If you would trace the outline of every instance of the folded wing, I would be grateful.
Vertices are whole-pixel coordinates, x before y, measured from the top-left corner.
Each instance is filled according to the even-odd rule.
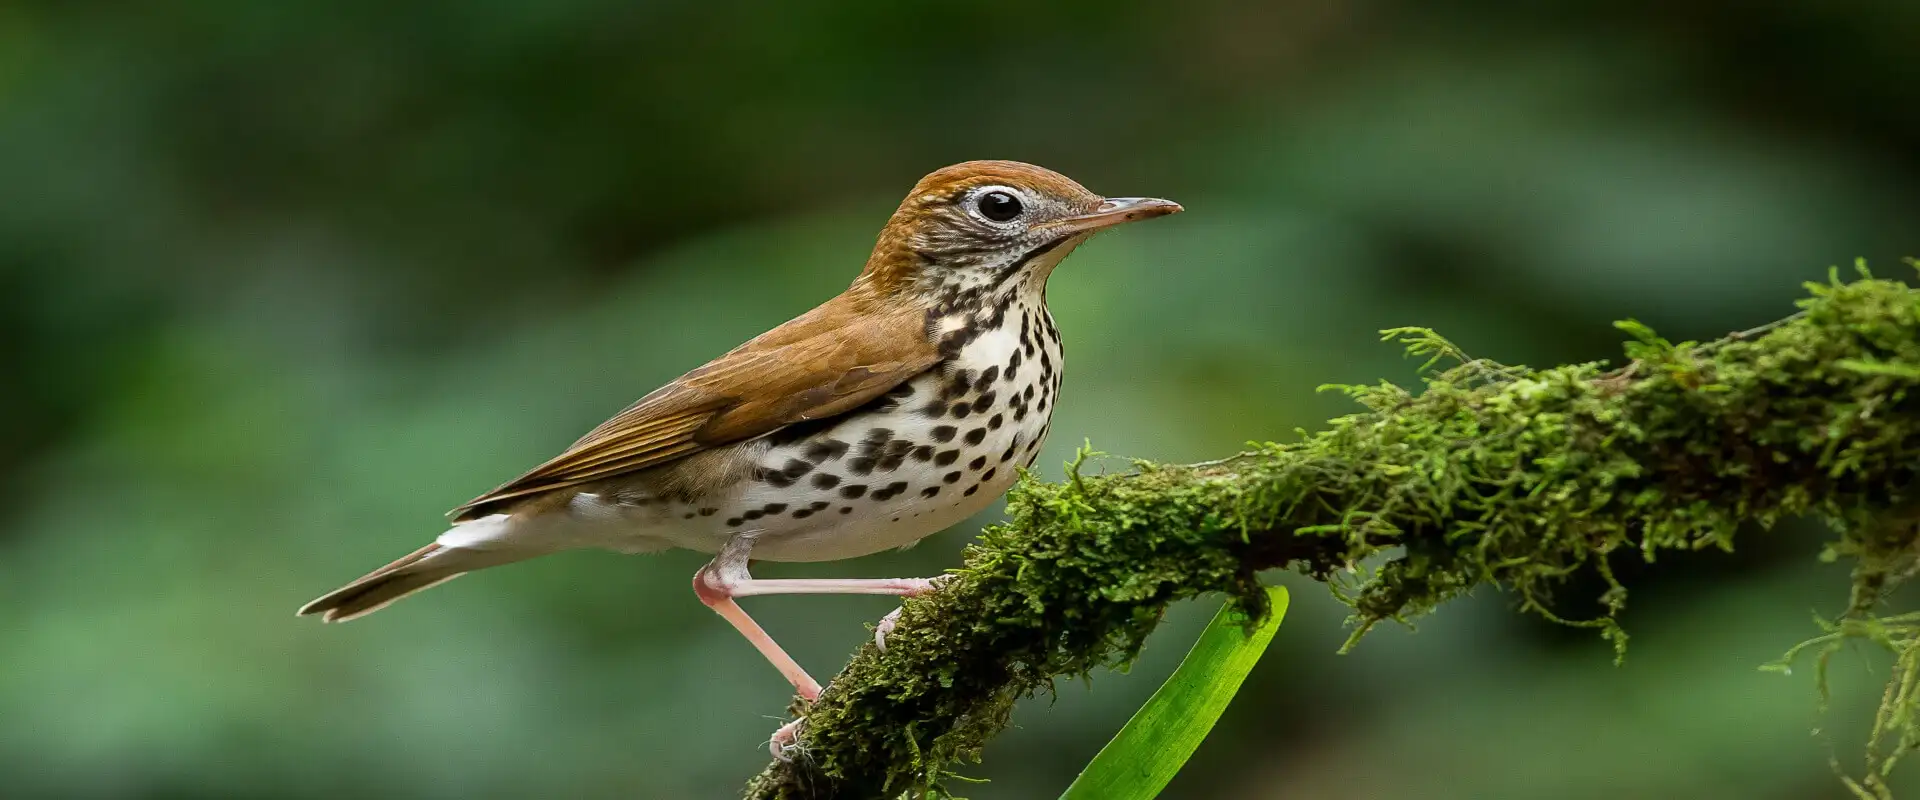
[[[924,308],[868,302],[855,290],[841,296],[654,391],[594,429],[553,459],[450,512],[456,522],[499,512],[520,499],[660,465],[709,449],[760,436],[794,423],[828,418],[855,409],[937,364],[940,355],[927,334]]]

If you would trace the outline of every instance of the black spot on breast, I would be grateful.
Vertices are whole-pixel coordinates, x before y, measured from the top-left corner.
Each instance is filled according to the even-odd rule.
[[[904,439],[894,439],[888,442],[884,450],[884,454],[889,456],[900,455],[904,455],[912,446],[912,441]]]
[[[698,514],[701,516],[711,516],[717,513],[717,508],[710,507],[707,507],[699,509]]]
[[[1015,350],[1010,357],[1005,374],[1006,379],[1011,382],[1015,377],[1017,371],[1023,360],[1023,355],[1019,350]]]
[[[848,451],[849,445],[845,442],[833,439],[828,439],[810,443],[806,448],[803,455],[807,459],[817,464],[840,457]]]
[[[937,418],[944,416],[947,412],[948,408],[947,402],[940,400],[936,400],[922,408],[922,413],[928,417]]]
[[[796,519],[803,519],[809,517],[814,513],[812,510],[804,509],[800,509],[793,512],[792,517]]]
[[[989,429],[994,430],[1001,428],[1004,423],[1004,419],[1003,414],[996,413],[989,419],[988,424]]]
[[[1036,389],[1034,385],[1028,384],[1022,393],[1023,400],[1032,401],[1034,398]]]
[[[683,515],[683,519],[692,519],[695,517],[695,513],[691,512],[687,512]]]
[[[1019,444],[1017,437],[1003,452],[999,460],[1003,463],[1009,461],[1013,458],[1015,451]]]
[[[851,514],[854,509],[850,506],[843,506],[839,509],[839,513],[844,514]]]
[[[935,457],[933,463],[937,466],[946,466],[955,462],[960,454],[958,449],[940,451]]]
[[[790,486],[795,482],[795,478],[790,477],[781,471],[767,470],[763,471],[761,480],[766,483],[777,488],[785,488]]]
[[[916,392],[910,382],[903,382],[887,392],[883,397],[898,401],[911,396]]]
[[[869,431],[861,444],[861,455],[870,455],[876,452],[893,438],[893,431],[885,428],[874,428]]]
[[[739,517],[736,517],[725,520],[725,525],[729,527],[737,527],[743,524],[745,520]]]
[[[880,470],[889,472],[897,470],[902,464],[904,460],[904,453],[900,454],[891,454],[886,456],[879,461],[877,466]]]
[[[931,429],[931,434],[936,442],[944,443],[952,440],[957,434],[957,427],[949,425],[940,425]]]
[[[742,516],[743,519],[749,521],[756,520],[765,515],[764,511],[755,509],[745,512]]]
[[[922,445],[913,449],[910,454],[910,457],[919,462],[925,462],[931,460],[935,449],[929,445]]]
[[[823,489],[830,489],[839,484],[840,480],[838,476],[831,474],[822,472],[815,475],[812,479],[812,483],[816,488]]]
[[[950,484],[958,482],[964,473],[957,471],[953,471],[948,473],[942,478],[943,482]]]
[[[963,496],[971,496],[975,494],[980,487],[976,485],[968,487],[963,493]]]
[[[974,428],[965,435],[963,440],[966,444],[973,445],[979,445],[984,439],[986,432],[985,428]]]
[[[987,460],[985,456],[981,456],[975,458],[969,462],[969,468],[973,470],[981,470],[985,465]]]
[[[989,391],[977,398],[973,404],[974,411],[984,411],[992,407],[997,399],[997,394],[993,392]]]
[[[997,467],[993,468],[989,468],[981,477],[983,483],[991,481],[995,476],[997,472]]]
[[[867,486],[859,484],[844,486],[840,490],[840,495],[845,498],[850,499],[856,499],[861,497],[867,492]]]
[[[940,486],[929,486],[921,491],[921,495],[924,497],[931,498],[937,496],[940,491]]]
[[[782,471],[789,479],[796,479],[810,472],[813,468],[813,464],[807,461],[796,459],[791,459],[784,466]]]
[[[786,510],[788,506],[784,503],[770,503],[762,508],[768,514],[777,514]]]
[[[859,457],[847,461],[847,465],[850,472],[859,475],[870,475],[877,463],[877,459],[870,457]]]
[[[828,507],[831,503],[824,501],[816,501],[809,504],[809,509],[815,511],[819,511]]]
[[[997,365],[991,366],[984,370],[976,381],[974,387],[975,391],[985,392],[994,381],[998,380],[1000,373],[1000,368]]]
[[[963,402],[952,405],[951,413],[954,418],[964,419],[972,412],[972,408],[970,404]]]
[[[907,483],[903,481],[898,481],[876,490],[872,494],[872,499],[882,501],[889,500],[905,491],[908,487]]]
[[[965,393],[973,382],[971,369],[962,368],[953,372],[944,390],[945,396],[953,396]]]

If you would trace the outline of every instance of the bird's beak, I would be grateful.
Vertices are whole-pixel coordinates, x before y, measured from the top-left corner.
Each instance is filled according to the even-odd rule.
[[[1184,207],[1166,199],[1129,197],[1124,198],[1107,198],[1091,213],[1064,219],[1056,223],[1059,230],[1076,233],[1094,231],[1120,224],[1143,220],[1182,212]]]

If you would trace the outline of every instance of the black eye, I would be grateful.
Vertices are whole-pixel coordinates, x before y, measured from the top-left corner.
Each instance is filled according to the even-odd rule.
[[[990,220],[997,222],[1011,221],[1023,211],[1022,203],[1008,192],[995,190],[984,194],[977,200],[977,207],[981,214]]]

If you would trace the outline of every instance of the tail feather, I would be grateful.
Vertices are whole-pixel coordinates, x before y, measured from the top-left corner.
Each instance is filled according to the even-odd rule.
[[[516,559],[488,558],[485,552],[433,543],[415,551],[303,606],[297,613],[302,616],[320,614],[325,622],[342,622],[372,613],[403,597],[450,580],[470,571]]]

